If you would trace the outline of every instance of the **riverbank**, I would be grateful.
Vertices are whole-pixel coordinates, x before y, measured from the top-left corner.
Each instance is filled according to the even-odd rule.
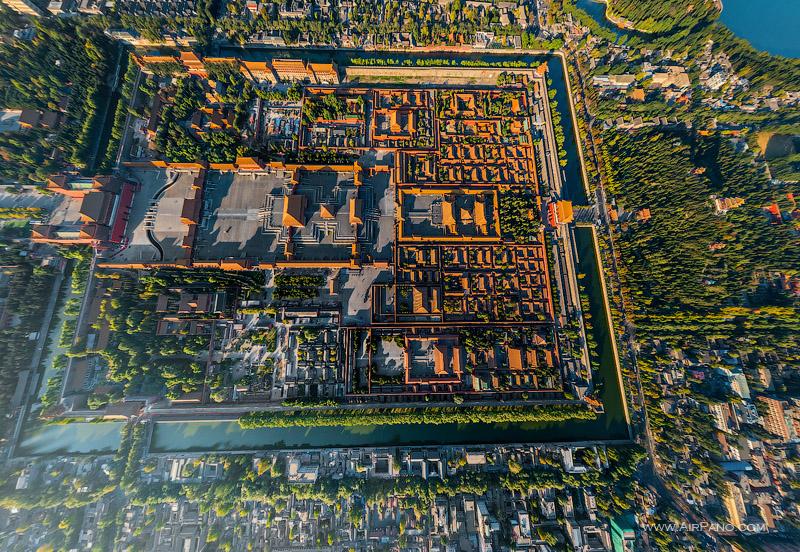
[[[591,0],[594,1],[598,1],[606,5],[605,14],[605,18],[611,23],[621,29],[637,32],[647,32],[637,28],[633,22],[620,15],[614,13],[609,5],[607,0]]]
[[[746,0],[715,0],[719,14],[715,21],[727,28],[736,36],[747,41],[756,50],[778,56],[800,58],[800,41],[796,40],[796,29],[800,28],[800,13],[794,0],[765,0],[761,2]],[[583,11],[602,27],[610,32],[619,33],[629,32],[647,35],[652,33],[636,27],[634,23],[615,13],[608,7],[607,0],[576,0],[574,5]]]

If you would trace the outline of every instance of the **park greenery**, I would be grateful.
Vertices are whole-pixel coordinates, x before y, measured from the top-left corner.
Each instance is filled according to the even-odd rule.
[[[798,117],[796,108],[748,113],[737,110],[719,111],[695,101],[683,105],[649,100],[640,104],[599,98],[591,87],[585,89],[591,112],[578,120],[578,127],[588,135],[590,119],[675,116],[706,129],[711,121],[741,129],[742,138],[727,136],[725,132],[693,132],[651,129],[627,132],[595,130],[594,145],[587,140],[584,153],[590,160],[597,147],[601,165],[586,167],[594,183],[602,172],[606,190],[621,212],[647,208],[652,215],[647,221],[629,220],[614,227],[613,248],[605,235],[599,241],[612,276],[611,283],[624,304],[627,321],[635,324],[636,366],[659,468],[666,486],[681,495],[701,503],[709,493],[726,497],[725,474],[719,463],[724,457],[707,408],[713,403],[741,401],[715,374],[722,362],[699,363],[697,377],[687,375],[687,387],[674,386],[665,394],[664,370],[676,369],[672,350],[702,356],[712,347],[732,348],[731,356],[747,355],[751,360],[765,353],[793,362],[799,330],[796,302],[775,284],[777,275],[796,275],[797,234],[789,220],[767,213],[765,209],[776,204],[782,212],[792,211],[791,184],[771,182],[764,170],[766,160],[772,173],[793,181],[793,156]],[[751,88],[734,99],[744,104],[760,97],[765,90],[779,97],[786,91],[796,91],[800,81],[800,63],[760,52],[711,19],[677,22],[668,33],[648,35],[609,31],[566,1],[564,7],[603,40],[589,54],[598,60],[593,69],[570,67],[573,83],[598,74],[636,73],[644,62],[645,49],[669,48],[688,60],[690,76],[697,68],[690,63],[711,40],[714,53],[726,52],[736,73],[750,80]],[[635,2],[631,9],[649,9],[656,17],[682,3]],[[724,213],[716,213],[711,197],[740,198],[744,203]],[[771,439],[760,427],[743,424],[740,433],[754,439]],[[786,398],[798,387],[793,375],[772,392]],[[610,42],[629,47],[624,61],[612,61]],[[612,314],[619,336],[626,330],[612,297]],[[652,537],[662,547],[671,540],[668,534],[656,533]],[[744,367],[752,391],[764,391]],[[623,371],[629,379],[638,378],[623,358]],[[742,151],[745,140],[756,155]],[[779,147],[765,146],[774,135]],[[720,520],[719,509],[707,512]],[[681,518],[674,511],[667,518]],[[695,89],[695,100],[703,96]]]
[[[736,305],[743,292],[747,290],[756,270],[793,271],[796,265],[797,238],[789,225],[771,225],[762,208],[775,197],[763,173],[746,156],[735,152],[730,142],[719,135],[692,139],[681,134],[653,131],[644,131],[633,134],[609,132],[604,139],[603,154],[608,170],[607,189],[629,209],[648,207],[653,216],[648,224],[634,225],[617,239],[637,313],[643,324],[653,315],[707,313],[726,305]],[[742,197],[745,204],[723,216],[716,215],[709,197],[713,194],[723,197]]]
[[[350,115],[357,116],[359,114],[351,114],[348,110],[347,103],[344,98],[335,94],[326,94],[322,96],[308,96],[303,103],[302,114],[304,120],[306,124],[310,124],[318,119],[329,120],[334,120],[347,119]],[[360,98],[361,102],[360,104],[363,110],[363,98]]]
[[[533,241],[541,230],[542,225],[537,198],[524,190],[512,188],[498,193],[500,227],[503,236],[509,237],[518,243],[527,243]]]
[[[41,414],[46,414],[49,409],[56,406],[61,396],[64,375],[64,371],[68,362],[68,357],[62,354],[53,359],[52,366],[54,373],[46,382],[45,391],[40,400],[41,410]]]
[[[183,74],[185,73],[185,69],[182,64],[177,61],[159,61],[155,62],[151,61],[144,64],[145,69],[157,77],[172,77]]]
[[[60,309],[63,320],[58,338],[57,347],[64,352],[53,352],[54,356],[51,360],[47,353],[49,349],[51,336],[47,339],[43,356],[40,360],[44,368],[49,361],[52,374],[44,383],[45,389],[39,400],[40,405],[39,416],[45,418],[50,416],[61,398],[65,372],[69,359],[69,355],[80,349],[80,345],[75,345],[75,334],[77,327],[77,317],[80,311],[82,298],[85,292],[88,274],[92,258],[92,251],[88,248],[76,247],[61,251],[63,257],[70,260],[65,274],[67,278],[63,281],[54,309],[55,317]],[[73,296],[65,301],[69,295]]]
[[[86,167],[94,162],[95,150],[101,137],[105,116],[105,106],[110,92],[107,81],[109,74],[113,72],[118,48],[104,33],[100,20],[89,18],[41,18],[34,21],[36,34],[31,40],[15,39],[0,42],[0,107],[15,109],[32,109],[42,111],[60,111],[65,109],[62,121],[56,130],[35,128],[26,132],[0,133],[0,154],[6,162],[0,164],[0,178],[11,181],[40,182],[61,166],[61,162],[52,158],[53,148],[63,151],[63,160],[79,167]]]
[[[709,383],[694,382],[687,390],[694,400],[678,406],[674,412],[664,408],[659,367],[669,365],[671,359],[648,344],[652,340],[669,343],[673,347],[708,349],[708,339],[734,340],[742,350],[774,350],[781,347],[797,348],[800,331],[796,308],[786,296],[772,287],[765,275],[777,272],[796,273],[796,252],[800,243],[790,224],[774,224],[763,210],[781,191],[771,187],[763,171],[750,154],[737,152],[730,140],[721,135],[700,136],[650,130],[633,133],[607,132],[603,138],[602,155],[607,174],[607,188],[626,209],[648,207],[653,217],[645,223],[632,223],[615,234],[614,242],[619,256],[619,273],[624,295],[631,300],[627,315],[636,325],[637,339],[644,344],[636,360],[651,431],[667,484],[676,489],[689,489],[698,478],[704,478],[715,493],[725,496],[724,474],[718,462],[723,454],[713,432],[713,421],[702,405],[717,400]],[[723,214],[716,214],[709,196],[742,198],[745,203]],[[686,454],[687,438],[698,447],[690,464],[677,469],[672,460]]]
[[[349,59],[350,65],[359,66],[389,66],[412,67],[458,67],[475,68],[486,67],[515,69],[534,68],[538,67],[541,63],[537,61],[529,62],[518,60],[505,60],[501,61],[445,58],[423,58],[359,57],[353,57]]]
[[[264,100],[270,101],[287,102],[298,102],[302,99],[303,91],[302,85],[296,82],[295,82],[284,89],[282,88],[271,88],[273,89],[256,88],[255,92],[258,97]]]
[[[274,298],[277,300],[284,300],[311,299],[315,297],[319,294],[319,290],[324,284],[324,277],[317,275],[312,275],[298,274],[290,272],[284,272],[275,275],[274,284]]]
[[[4,266],[3,271],[8,281],[0,291],[1,296],[4,300],[4,314],[11,319],[17,318],[18,323],[5,325],[0,329],[0,402],[3,406],[2,414],[10,414],[11,402],[21,372],[30,368],[34,357],[36,333],[40,331],[42,323],[50,297],[55,275],[51,269],[41,267],[36,260],[20,256],[22,249],[20,244],[8,241],[0,242],[0,264]],[[0,429],[4,429],[8,419],[4,415],[0,420]]]
[[[492,406],[405,408],[372,408],[347,410],[341,409],[307,409],[292,411],[270,412],[253,412],[239,417],[239,424],[245,429],[261,427],[306,427],[335,426],[344,427],[374,425],[420,424],[436,425],[456,423],[511,423],[534,422],[558,422],[568,420],[586,420],[595,418],[596,414],[582,405],[500,405]]]
[[[0,209],[0,220],[7,219],[13,220],[34,219],[41,217],[44,213],[44,209],[36,207],[4,207]]]
[[[558,101],[556,98],[556,90],[553,86],[553,81],[548,77],[547,81],[548,91],[548,95],[553,131],[555,138],[560,167],[566,167],[567,163],[567,154],[565,146],[566,139],[564,131],[564,126],[562,122],[561,112]]]
[[[178,81],[172,102],[163,109],[156,136],[156,147],[169,160],[175,162],[191,162],[206,160],[212,163],[232,163],[247,150],[242,145],[240,135],[248,103],[254,96],[252,84],[246,80],[234,65],[229,63],[214,63],[207,66],[209,77],[224,85],[224,91],[221,100],[232,105],[232,117],[230,128],[205,131],[196,133],[189,129],[190,121],[204,105],[205,95],[202,80],[192,76],[185,76]]]
[[[635,30],[648,33],[660,33],[673,32],[677,29],[692,28],[700,24],[710,22],[716,19],[719,13],[719,9],[715,0],[673,0],[666,2],[655,0],[608,0],[608,17],[614,22],[618,17],[633,25]]]
[[[125,126],[128,120],[128,115],[137,116],[138,114],[131,107],[131,101],[135,92],[134,86],[140,73],[139,68],[129,53],[124,63],[128,64],[124,73],[118,95],[117,95],[113,121],[109,140],[102,160],[98,166],[98,170],[105,171],[110,169],[116,158],[117,153],[126,128]]]
[[[209,63],[205,65],[209,78],[224,90],[220,95],[222,102],[233,106],[233,128],[240,133],[243,128],[243,124],[247,116],[247,107],[250,101],[255,98],[256,93],[251,81],[243,75],[238,64],[227,62],[223,63]],[[291,89],[296,91],[296,87]]]
[[[209,335],[155,335],[159,316],[155,311],[156,301],[159,295],[171,289],[189,286],[196,290],[225,290],[229,293],[242,296],[259,290],[263,283],[263,273],[233,273],[210,269],[187,270],[160,270],[139,278],[135,273],[99,273],[100,279],[111,277],[121,280],[121,289],[114,296],[101,301],[99,319],[95,325],[108,324],[111,334],[109,345],[101,351],[85,351],[99,354],[108,365],[107,380],[123,386],[125,395],[148,389],[155,391],[165,389],[168,397],[177,398],[183,394],[198,391],[206,379],[205,362],[199,360],[208,351]]]

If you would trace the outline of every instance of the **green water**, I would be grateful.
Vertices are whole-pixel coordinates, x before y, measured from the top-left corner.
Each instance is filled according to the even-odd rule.
[[[104,453],[114,451],[119,447],[121,430],[124,424],[119,422],[79,423],[79,422],[60,425],[39,425],[24,431],[21,441],[15,452],[16,456]]]

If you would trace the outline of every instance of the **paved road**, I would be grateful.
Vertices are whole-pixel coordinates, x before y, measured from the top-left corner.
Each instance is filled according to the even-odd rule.
[[[88,273],[86,286],[75,328],[75,340],[81,335],[81,330],[86,313],[91,303],[94,291],[93,283],[96,266],[96,251],[92,249],[92,259]],[[61,392],[61,397],[65,393],[73,363],[73,358],[70,356],[64,374]]]
[[[115,169],[119,170],[124,151],[126,151],[127,143],[133,132],[131,129],[131,112],[137,98],[141,79],[143,73],[140,68],[133,86],[133,91],[129,100],[125,124],[123,134],[115,160]]]
[[[47,195],[32,191],[25,191],[18,194],[8,193],[4,191],[0,191],[0,208],[10,208],[23,207],[42,208],[52,212],[63,200],[63,196],[57,194]]]

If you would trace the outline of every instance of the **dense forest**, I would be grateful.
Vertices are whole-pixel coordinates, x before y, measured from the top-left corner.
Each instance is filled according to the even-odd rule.
[[[102,351],[97,351],[108,364],[108,380],[123,386],[126,395],[145,389],[160,391],[165,389],[169,398],[199,390],[206,376],[205,363],[197,360],[208,349],[209,335],[161,336],[155,335],[159,316],[155,311],[157,297],[169,289],[191,285],[203,289],[217,289],[240,293],[258,289],[264,282],[261,274],[227,273],[218,270],[198,270],[177,271],[163,270],[141,277],[132,273],[99,273],[97,277],[121,279],[122,287],[113,298],[103,300],[99,315],[108,323],[112,333],[111,343]]]
[[[700,23],[712,21],[718,16],[719,10],[714,0],[608,0],[608,7],[610,18],[620,17],[633,24],[635,29],[643,32],[656,33],[670,32],[677,28],[691,28]]]
[[[652,345],[656,339],[672,347],[708,349],[707,339],[724,339],[742,349],[773,350],[779,347],[797,347],[800,324],[796,304],[774,284],[774,272],[796,274],[799,239],[792,225],[773,221],[763,208],[793,190],[773,187],[751,154],[736,148],[742,145],[718,133],[709,136],[648,130],[631,133],[608,131],[603,136],[602,154],[607,173],[607,190],[614,195],[620,213],[648,207],[652,216],[648,221],[629,221],[619,225],[614,233],[620,278],[625,296],[630,299],[629,318],[633,322],[640,347],[636,362],[646,401],[649,425],[668,487],[685,489],[700,477],[718,494],[724,493],[724,474],[717,461],[722,455],[718,441],[713,438],[711,417],[700,406],[712,400],[713,384],[697,381],[688,390],[694,401],[674,404],[663,393],[659,369],[673,360]],[[723,213],[716,212],[711,196],[742,199],[743,203]],[[675,469],[672,461],[686,454],[687,442],[697,445],[690,465]]]
[[[4,239],[0,244],[0,264],[4,266],[2,270],[9,283],[2,287],[4,315],[10,320],[18,319],[19,324],[10,324],[0,329],[0,404],[4,405],[0,411],[0,430],[4,430],[11,398],[17,386],[19,372],[30,369],[36,342],[29,339],[30,334],[39,331],[46,309],[54,279],[53,271],[41,267],[36,261],[20,256],[20,246]]]
[[[687,136],[654,131],[631,133],[608,132],[604,137],[603,152],[609,170],[608,189],[626,209],[649,208],[653,218],[646,224],[633,225],[619,237],[618,242],[634,301],[641,313],[662,314],[680,311],[703,312],[720,306],[737,304],[742,293],[748,289],[757,270],[795,270],[798,241],[790,226],[771,224],[762,209],[777,193],[768,187],[766,176],[752,163],[752,157],[736,153],[729,141],[719,136],[691,139]],[[715,215],[710,195],[744,198],[744,204],[725,215]]]
[[[30,40],[17,39],[0,43],[0,106],[7,108],[27,108],[45,111],[65,111],[64,119],[57,130],[55,138],[51,138],[52,130],[34,129],[26,132],[0,133],[0,153],[8,162],[0,165],[0,178],[12,181],[40,181],[59,166],[63,161],[81,168],[92,162],[104,121],[104,108],[109,94],[108,75],[113,72],[117,54],[117,46],[104,34],[102,25],[95,19],[73,18],[43,18],[34,21],[36,35]],[[55,147],[62,151],[61,159],[54,160],[52,154]]]

